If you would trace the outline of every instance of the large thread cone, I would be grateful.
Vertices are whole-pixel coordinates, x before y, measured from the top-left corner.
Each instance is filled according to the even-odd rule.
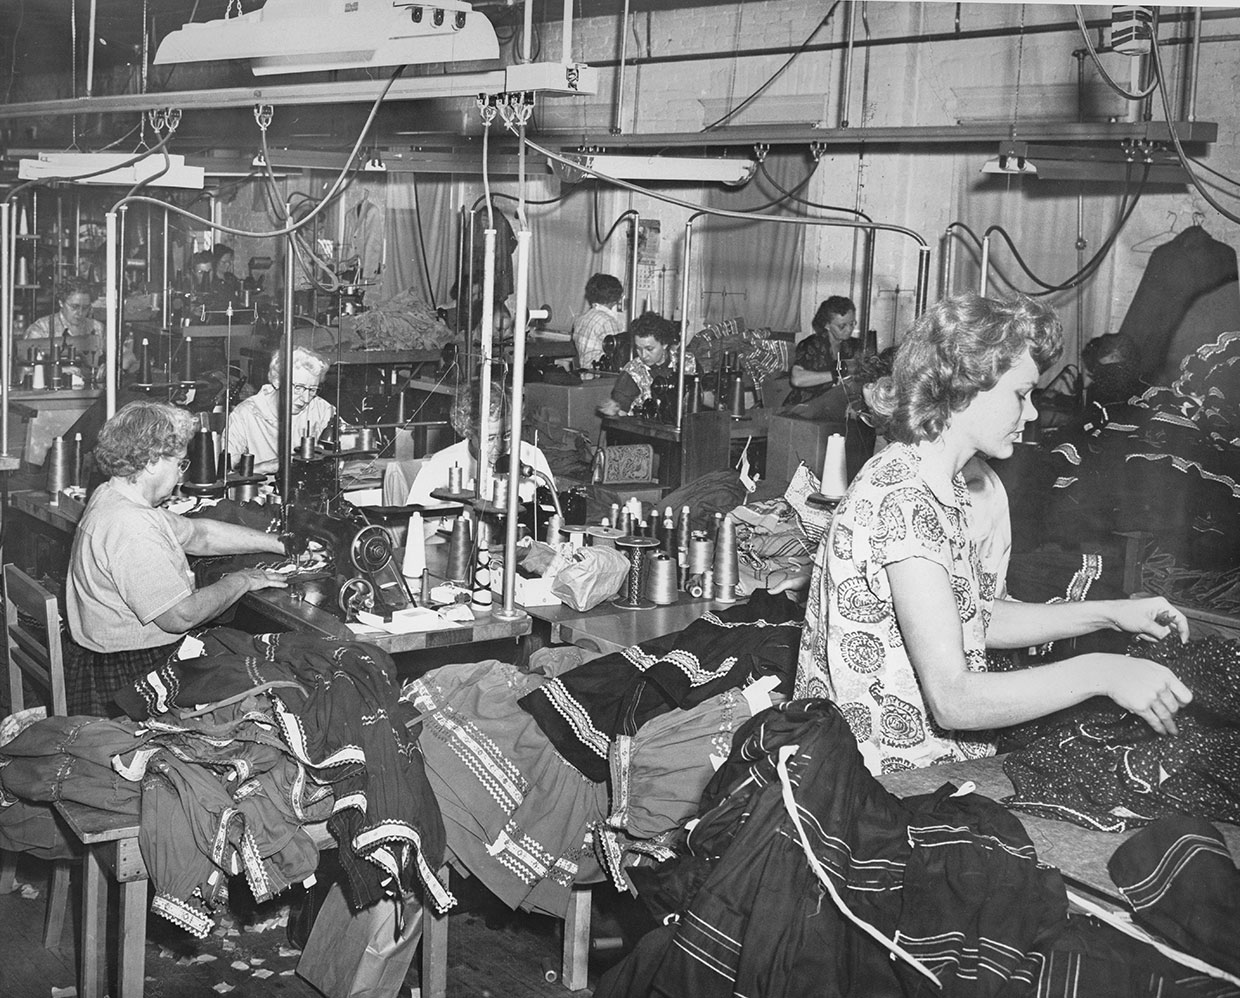
[[[213,485],[218,479],[213,434],[209,429],[201,428],[191,439],[188,450],[189,463],[188,480],[193,485]]]
[[[736,598],[736,589],[739,573],[734,522],[730,517],[726,517],[720,523],[716,537],[713,567],[714,598],[721,602],[734,602]]]
[[[72,482],[72,452],[70,447],[63,437],[56,437],[53,441],[47,457],[47,490],[51,496],[55,496],[69,486]]]
[[[449,545],[446,573],[448,581],[467,586],[472,578],[471,554],[472,540],[469,521],[459,516],[454,523]]]

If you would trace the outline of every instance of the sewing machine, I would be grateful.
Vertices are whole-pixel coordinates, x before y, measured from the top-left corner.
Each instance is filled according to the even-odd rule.
[[[360,512],[322,513],[298,504],[288,506],[287,532],[294,540],[294,546],[304,548],[311,540],[321,544],[329,560],[329,578],[292,582],[293,595],[333,612],[343,613],[345,621],[355,620],[358,611],[363,610],[390,619],[393,612],[411,606],[413,602],[394,558],[395,546],[392,536],[385,527],[368,523]]]

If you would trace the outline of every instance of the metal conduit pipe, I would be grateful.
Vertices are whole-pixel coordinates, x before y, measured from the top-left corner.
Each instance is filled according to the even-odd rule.
[[[105,418],[109,419],[116,413],[117,391],[117,359],[119,342],[117,265],[118,257],[118,212],[114,209],[107,212],[105,218],[106,243],[105,260],[105,338],[104,342],[105,360],[104,370],[105,390]]]
[[[982,253],[979,282],[979,295],[985,298],[988,288],[988,277],[990,246],[990,235],[985,235],[982,240]]]
[[[628,311],[630,324],[637,316],[637,300],[636,289],[638,277],[638,244],[640,216],[636,210],[632,210],[632,234],[628,265]]]
[[[477,498],[488,502],[492,497],[490,461],[496,456],[489,453],[489,426],[494,324],[494,294],[496,229],[489,228],[484,231],[484,245],[483,312],[481,319],[481,356],[482,370],[479,380],[479,409],[480,431],[476,493]]]
[[[0,349],[4,353],[0,360],[0,457],[9,457],[8,451],[10,368],[13,341],[12,314],[10,215],[12,205],[6,200],[0,200]]]
[[[509,413],[510,433],[505,545],[504,551],[502,607],[493,615],[505,620],[519,620],[526,616],[525,611],[515,608],[516,573],[516,556],[521,468],[521,439],[526,343],[526,320],[528,309],[528,281],[531,232],[524,228],[516,233],[516,291],[512,380],[512,403]]]
[[[890,224],[849,220],[783,216],[760,216],[723,209],[695,210],[686,223],[683,257],[682,294],[678,384],[677,430],[681,429],[683,421],[684,379],[683,367],[687,331],[690,326],[690,255],[694,222],[698,217],[709,216],[737,218],[749,221],[760,221],[807,226],[820,225],[866,230],[873,234],[879,231],[890,231],[909,236],[917,242],[919,255],[915,294],[915,315],[919,315],[926,309],[929,272],[930,247],[923,238],[913,230]],[[667,198],[672,203],[686,204],[677,199]],[[623,186],[624,182],[604,177]],[[559,158],[551,153],[552,158]]]
[[[874,48],[904,45],[962,41],[1062,33],[1075,33],[1079,31],[1075,20],[1027,26],[1023,29],[1012,27],[864,38],[854,43],[856,48]],[[782,56],[832,51],[847,48],[846,40],[810,44],[806,46],[789,45],[737,50],[719,50],[708,52],[672,53],[664,55],[638,57],[627,61],[630,67],[670,63]],[[1197,15],[1207,20],[1233,19],[1240,18],[1240,12],[1225,10],[1205,13],[1198,9]],[[590,65],[597,69],[612,67],[620,64],[618,60],[601,60],[591,60]],[[1160,40],[1160,46],[1187,44],[1187,39]],[[1186,15],[1173,15],[1162,18],[1166,22],[1189,21]],[[1110,24],[1109,19],[1098,19],[1086,24],[1101,28]],[[1207,40],[1211,42],[1224,40],[1224,36],[1211,36]]]
[[[295,234],[291,233],[285,236],[284,255],[284,311],[283,322],[281,368],[278,404],[280,416],[277,436],[280,465],[280,493],[282,504],[283,527],[287,532],[291,505],[292,477],[292,405],[294,301],[295,264],[294,244]],[[285,218],[292,218],[292,201],[285,204]]]
[[[616,86],[616,94],[613,111],[613,124],[611,130],[613,134],[619,134],[623,132],[623,125],[622,121],[624,93],[626,78],[628,23],[630,14],[629,0],[624,0],[624,4],[620,28],[621,38],[621,48],[618,66],[619,70]]]
[[[1189,101],[1187,121],[1196,121],[1197,88],[1199,73],[1200,54],[1202,38],[1201,30],[1202,26],[1202,8],[1196,7],[1193,13],[1190,65],[1190,77],[1188,83]]]
[[[848,128],[850,124],[849,111],[851,100],[851,82],[855,35],[855,3],[850,2],[845,4],[845,57],[843,69],[843,83],[840,112],[840,128]]]

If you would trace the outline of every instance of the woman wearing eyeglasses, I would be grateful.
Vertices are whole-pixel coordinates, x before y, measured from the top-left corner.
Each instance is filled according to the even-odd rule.
[[[250,591],[287,585],[282,575],[257,569],[242,569],[198,590],[186,555],[219,555],[265,552],[284,555],[284,545],[277,535],[217,520],[184,518],[159,507],[175,490],[186,467],[187,446],[197,424],[189,413],[163,403],[138,400],[125,406],[101,427],[94,454],[98,465],[110,479],[95,490],[77,527],[66,587],[66,607],[71,639],[66,654],[66,682],[69,713],[109,716],[119,712],[111,699],[116,692],[163,663],[190,629],[211,620]]]
[[[93,363],[103,368],[105,328],[92,314],[94,296],[92,283],[80,277],[69,277],[58,289],[57,297],[59,304],[57,311],[35,321],[26,328],[23,337],[28,346],[43,347],[49,358],[54,360],[61,351],[67,349],[75,351],[82,364]],[[129,337],[122,342],[120,366],[124,372],[137,371],[138,363]]]
[[[233,459],[244,453],[254,454],[254,471],[262,473],[275,473],[279,466],[279,389],[282,360],[281,351],[276,351],[269,366],[267,383],[255,395],[242,401],[232,411],[227,422],[226,447]],[[295,445],[305,435],[316,439],[335,417],[336,411],[332,404],[318,396],[319,388],[330,364],[322,355],[307,347],[294,346],[292,361],[292,401],[293,423],[290,438]]]

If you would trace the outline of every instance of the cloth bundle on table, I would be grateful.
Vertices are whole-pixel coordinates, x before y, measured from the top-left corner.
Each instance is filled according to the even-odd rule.
[[[736,317],[706,326],[689,341],[686,350],[695,357],[698,371],[706,373],[719,371],[726,353],[735,352],[741,369],[749,374],[756,386],[766,378],[785,373],[789,370],[792,347],[790,340],[775,338],[770,328],[747,329],[743,318]]]
[[[363,313],[354,326],[356,333],[365,350],[439,350],[457,337],[439,317],[435,310],[413,289],[407,289]]]
[[[1153,645],[1134,642],[1129,653],[1164,663],[1193,691],[1194,699],[1177,714],[1178,736],[1158,736],[1142,719],[1107,700],[1095,699],[1032,724],[1033,735],[1024,747],[1008,754],[1003,765],[1017,792],[1003,802],[1014,809],[1112,832],[1138,828],[1167,815],[1182,814],[1235,823],[1240,822],[1240,642],[1215,638],[1193,639],[1183,646],[1175,635]]]
[[[828,700],[792,701],[757,714],[736,736],[733,752],[703,794],[700,818],[688,837],[688,852],[663,869],[668,925],[647,935],[630,956],[602,979],[595,998],[752,995],[893,994],[998,995],[1033,984],[1041,962],[1036,952],[1053,941],[1067,907],[1058,871],[1041,865],[1019,822],[1001,807],[977,794],[952,797],[950,785],[934,795],[901,801],[885,791],[866,770],[847,722]]]

